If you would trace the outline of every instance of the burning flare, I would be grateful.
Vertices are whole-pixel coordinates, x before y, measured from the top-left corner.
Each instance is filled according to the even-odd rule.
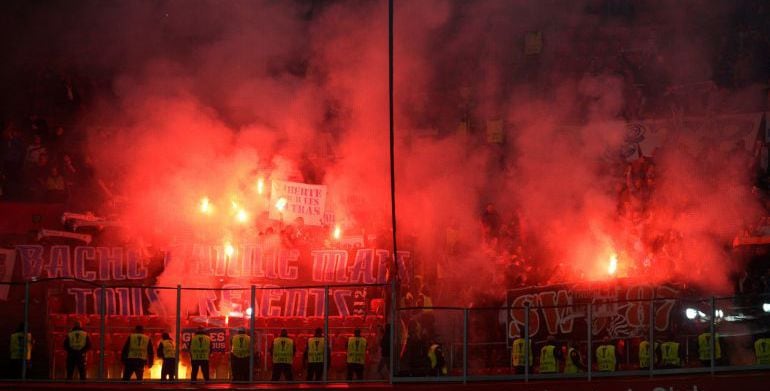
[[[243,209],[239,209],[236,213],[235,217],[237,222],[242,223],[246,223],[248,220],[248,213]]]
[[[275,205],[276,209],[280,212],[283,212],[288,202],[286,198],[282,197],[278,199]]]
[[[333,239],[335,240],[339,240],[341,236],[341,229],[339,225],[336,225],[333,232]]]
[[[231,258],[234,254],[235,250],[233,246],[230,242],[225,242],[224,247],[224,253],[226,257]]]
[[[260,177],[257,180],[256,186],[257,194],[262,195],[264,192],[264,178]]]
[[[199,208],[200,212],[206,215],[210,215],[213,211],[213,209],[208,197],[203,197],[200,202],[199,204]]]
[[[613,253],[610,257],[607,269],[608,274],[612,276],[616,274],[618,261],[617,254]]]

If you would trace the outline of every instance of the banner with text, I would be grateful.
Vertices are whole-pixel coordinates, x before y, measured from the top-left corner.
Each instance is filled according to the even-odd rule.
[[[270,219],[292,222],[299,217],[303,219],[305,224],[310,225],[318,226],[322,225],[325,213],[327,189],[325,185],[313,185],[287,181],[273,180],[271,186],[271,206],[269,213]]]

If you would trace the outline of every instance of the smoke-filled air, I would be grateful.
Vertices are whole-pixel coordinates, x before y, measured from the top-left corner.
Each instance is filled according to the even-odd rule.
[[[468,305],[478,293],[498,295],[513,286],[628,278],[651,283],[682,282],[715,292],[730,290],[728,275],[741,266],[729,257],[730,243],[745,224],[758,216],[761,207],[752,194],[752,130],[739,136],[716,120],[695,123],[679,110],[644,110],[634,86],[663,80],[672,85],[687,85],[711,78],[713,60],[734,5],[726,1],[650,2],[636,6],[635,17],[607,23],[592,1],[394,1],[395,190],[398,249],[412,252],[410,270],[428,282],[438,305]],[[270,196],[275,180],[327,186],[322,225],[305,224],[329,246],[342,236],[364,235],[364,246],[392,249],[388,100],[388,13],[386,1],[164,1],[119,3],[87,2],[65,20],[49,14],[35,17],[49,23],[43,33],[30,26],[21,41],[49,47],[69,67],[102,76],[106,82],[92,88],[88,108],[78,117],[78,127],[86,130],[88,148],[102,191],[100,213],[116,216],[126,228],[122,240],[163,248],[185,240],[218,244],[227,256],[239,256],[245,242],[281,243],[280,231],[299,222],[283,220],[285,201]],[[183,255],[170,258],[158,285],[173,285],[196,277]],[[723,100],[709,105],[755,105],[750,85],[726,91]],[[663,92],[678,98],[677,107],[704,104],[698,96]],[[633,138],[644,132],[657,137],[654,147]],[[668,123],[655,133],[643,122],[651,119]],[[633,49],[621,55],[604,55],[620,46]]]

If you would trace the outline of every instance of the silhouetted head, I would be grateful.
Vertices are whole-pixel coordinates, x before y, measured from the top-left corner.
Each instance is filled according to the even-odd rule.
[[[288,337],[288,333],[286,329],[282,329],[280,333],[280,336],[283,337]]]

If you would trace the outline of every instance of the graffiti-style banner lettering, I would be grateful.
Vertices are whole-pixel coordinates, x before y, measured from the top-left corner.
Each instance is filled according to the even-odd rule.
[[[65,296],[59,305],[61,313],[98,314],[104,296],[107,315],[140,316],[153,314],[163,316],[175,313],[175,290],[153,288],[158,285],[173,286],[180,284],[185,288],[207,288],[196,290],[183,290],[183,314],[216,317],[253,310],[258,317],[319,317],[324,315],[324,288],[314,286],[354,284],[386,284],[393,257],[388,250],[368,248],[320,249],[267,248],[257,245],[242,245],[227,257],[222,246],[193,244],[173,246],[163,253],[148,256],[138,249],[126,247],[73,246],[63,245],[16,245],[14,253],[6,254],[5,259],[17,264],[23,281],[47,278],[72,278],[94,283],[62,282]],[[372,307],[372,300],[382,300],[382,289],[375,287],[340,286],[329,289],[329,316],[365,315]],[[411,253],[399,251],[397,258],[401,279],[407,282]],[[253,307],[250,293],[251,285],[257,288]],[[288,286],[306,286],[293,290]]]
[[[643,285],[623,286],[615,285],[602,288],[590,288],[572,284],[545,287],[527,288],[509,291],[507,297],[508,303],[512,307],[508,312],[508,334],[509,340],[521,335],[524,329],[525,315],[525,306],[529,303],[529,333],[531,337],[543,338],[548,335],[563,335],[577,333],[585,335],[587,326],[586,319],[587,304],[592,303],[592,335],[597,336],[606,335],[617,338],[646,335],[649,331],[650,302],[644,300],[656,299],[653,309],[655,330],[661,332],[670,329],[671,317],[680,289],[672,286],[653,286]]]

